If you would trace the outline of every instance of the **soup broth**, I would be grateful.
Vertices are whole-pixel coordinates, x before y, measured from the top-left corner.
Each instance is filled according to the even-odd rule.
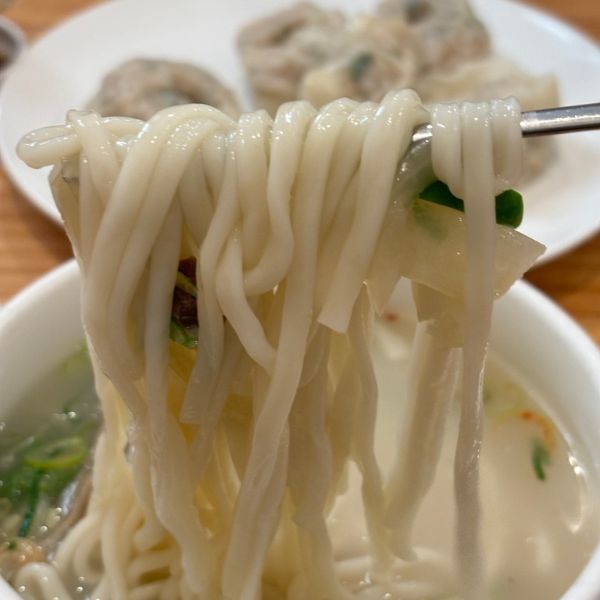
[[[585,468],[585,458],[565,423],[559,421],[533,387],[499,357],[490,356],[484,389],[486,426],[482,459],[482,485],[483,527],[488,592],[490,600],[546,600],[559,597],[575,579],[587,561],[599,537],[598,493],[594,476]],[[456,434],[454,417],[444,439],[441,459],[434,482],[419,513],[413,537],[419,563],[397,562],[392,580],[370,571],[366,527],[360,507],[360,477],[354,466],[348,474],[348,492],[335,504],[329,522],[336,553],[338,575],[347,589],[360,598],[375,600],[435,599],[456,597],[458,588],[453,561],[454,500],[452,463]],[[0,437],[3,473],[26,448],[59,439],[69,439],[85,430],[86,444],[91,444],[100,416],[87,354],[79,353],[39,384],[25,397],[20,413],[4,423]],[[377,323],[372,349],[380,394],[376,449],[383,468],[389,470],[395,458],[404,407],[403,400],[411,341],[411,325],[393,312]],[[6,552],[23,520],[23,510],[3,515],[3,536]],[[29,535],[32,540],[43,540],[47,522],[57,508],[49,507],[44,518],[38,515]],[[281,600],[286,596],[265,586],[265,598]],[[73,593],[80,598],[84,592],[80,581],[73,584]],[[301,584],[290,596],[303,599]],[[54,408],[49,421],[46,411],[47,402]],[[26,598],[32,598],[25,589],[18,590]]]
[[[82,348],[39,382],[22,398],[18,413],[6,417],[0,424],[0,575],[10,578],[23,562],[40,561],[52,555],[57,543],[84,511],[91,486],[91,454],[101,419],[99,403],[94,390],[92,370],[86,350]]]
[[[598,541],[600,516],[596,475],[587,469],[584,449],[579,447],[568,424],[557,418],[548,402],[506,362],[492,354],[488,360],[484,388],[485,430],[481,467],[481,486],[482,522],[488,596],[492,600],[547,600],[560,597],[574,581],[587,562]],[[379,579],[377,574],[369,572],[366,559],[366,528],[360,509],[360,477],[354,468],[349,477],[349,493],[338,502],[330,520],[341,572],[346,577],[346,585],[362,598],[392,600],[459,597],[453,562],[454,514],[453,462],[458,415],[454,413],[443,443],[442,455],[434,481],[419,512],[413,535],[420,566],[399,562],[395,569],[393,581]],[[373,352],[380,397],[376,444],[377,455],[384,469],[390,469],[395,459],[402,419],[403,397],[410,350],[410,326],[394,313],[388,313],[386,319],[378,323]]]

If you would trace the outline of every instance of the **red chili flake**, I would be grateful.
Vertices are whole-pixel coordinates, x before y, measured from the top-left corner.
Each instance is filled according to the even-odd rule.
[[[542,414],[534,411],[525,410],[520,412],[520,416],[523,420],[531,422],[539,428],[543,438],[549,451],[553,453],[556,443],[553,425],[549,419]]]
[[[390,321],[388,322],[393,322],[397,321],[398,317],[399,316],[395,313],[390,311],[386,311],[383,316],[385,320]]]

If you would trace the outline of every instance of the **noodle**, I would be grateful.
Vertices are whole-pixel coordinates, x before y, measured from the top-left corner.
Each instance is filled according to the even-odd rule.
[[[349,465],[358,467],[372,560],[361,568],[370,570],[378,588],[407,597],[451,591],[470,599],[484,597],[485,572],[479,539],[478,460],[481,443],[481,383],[494,296],[503,293],[541,253],[540,245],[494,222],[494,195],[516,182],[521,144],[518,106],[512,100],[433,109],[433,143],[411,148],[413,128],[431,119],[413,91],[390,92],[379,105],[339,99],[317,111],[305,102],[283,104],[273,120],[262,110],[234,120],[214,109],[196,104],[164,110],[145,124],[131,119],[101,118],[90,112],[70,112],[67,124],[34,132],[21,141],[19,153],[31,166],[54,165],[53,190],[81,269],[83,317],[105,417],[105,430],[96,450],[93,494],[86,517],[68,534],[51,565],[29,565],[14,580],[36,598],[67,597],[68,582],[83,576],[90,597],[106,600],[159,598],[253,600],[260,598],[353,598],[328,529],[327,515],[344,489]],[[385,478],[374,452],[377,388],[369,351],[374,307],[381,311],[401,276],[411,277],[420,320],[409,391],[411,410],[391,477]],[[462,354],[463,364],[460,432],[456,454],[457,580],[446,561],[413,550],[410,534],[418,508],[433,479]],[[180,259],[196,258],[198,340],[195,352],[171,341],[169,326]],[[465,200],[465,220],[443,207],[426,208],[448,227],[446,236],[437,242],[413,201],[434,174]],[[407,573],[402,582],[394,583],[391,572],[402,567]],[[442,264],[448,244],[453,244],[452,259]]]

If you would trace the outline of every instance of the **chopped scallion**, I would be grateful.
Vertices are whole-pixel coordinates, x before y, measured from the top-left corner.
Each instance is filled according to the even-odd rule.
[[[25,511],[18,533],[18,537],[26,537],[30,531],[39,501],[40,483],[44,472],[41,470],[36,470],[33,476],[30,487],[27,494],[26,501]]]
[[[195,298],[197,298],[197,289],[193,282],[183,273],[178,270],[176,278],[176,286],[190,295]]]
[[[72,436],[66,438],[58,439],[43,445],[35,448],[25,456],[25,463],[34,468],[49,471],[69,469],[80,466],[84,462],[87,452],[87,447],[83,439],[78,436]]]
[[[523,202],[522,195],[515,190],[509,189],[496,196],[496,223],[514,228],[518,227],[521,224],[523,216]],[[464,204],[463,200],[453,195],[446,184],[438,180],[436,180],[422,191],[419,196],[421,199],[458,210],[464,213]]]
[[[545,468],[551,463],[550,453],[545,445],[541,440],[536,438],[533,442],[532,449],[532,465],[536,476],[538,480],[543,481],[546,479],[546,472]]]
[[[197,328],[193,331],[183,327],[178,321],[172,318],[170,324],[170,339],[176,343],[191,349],[195,349],[198,344],[198,337]]]

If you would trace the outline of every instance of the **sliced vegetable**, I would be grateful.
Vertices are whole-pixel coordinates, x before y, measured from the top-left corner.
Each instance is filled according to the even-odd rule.
[[[18,536],[21,537],[26,537],[30,531],[40,498],[40,483],[44,473],[40,469],[33,472],[33,478],[26,499],[25,512],[19,529]]]
[[[387,268],[391,280],[397,282],[400,277],[406,277],[417,283],[421,283],[457,300],[463,300],[466,263],[465,223],[458,212],[448,207],[417,198],[406,212],[402,226],[402,235],[388,236],[377,257],[382,263],[382,270]],[[512,228],[498,225],[495,232],[496,256],[494,274],[494,293],[500,297],[534,262],[537,257],[542,254],[544,247]]]
[[[178,267],[178,272],[184,275],[191,282],[194,287],[196,287],[196,257],[189,257],[184,259],[180,260]]]
[[[523,216],[523,202],[522,195],[515,190],[509,189],[496,196],[496,220],[497,224],[506,225],[515,228],[521,224]],[[463,200],[453,195],[446,184],[438,180],[436,180],[422,191],[419,196],[422,199],[437,204],[445,206],[464,212],[464,204]]]
[[[196,348],[198,343],[198,330],[196,326],[195,330],[195,336],[193,328],[184,328],[176,319],[172,318],[170,324],[170,339],[176,343],[191,349]]]
[[[433,239],[442,240],[445,236],[444,230],[436,219],[429,212],[424,204],[420,202],[415,202],[412,208],[412,215],[416,223],[430,234]]]
[[[178,271],[176,278],[176,287],[182,290],[186,293],[190,295],[194,298],[197,298],[197,290],[196,286],[190,278],[180,271]]]
[[[545,468],[550,465],[551,461],[550,453],[547,447],[540,439],[536,438],[533,442],[532,449],[532,465],[536,476],[538,480],[543,481],[546,479],[546,473]]]
[[[25,456],[25,463],[34,468],[46,471],[50,471],[70,469],[80,466],[84,461],[86,457],[88,449],[83,439],[77,435],[65,438],[56,440],[35,448]]]
[[[513,189],[509,189],[496,196],[496,223],[503,224],[516,228],[522,223],[524,208],[522,195]]]

